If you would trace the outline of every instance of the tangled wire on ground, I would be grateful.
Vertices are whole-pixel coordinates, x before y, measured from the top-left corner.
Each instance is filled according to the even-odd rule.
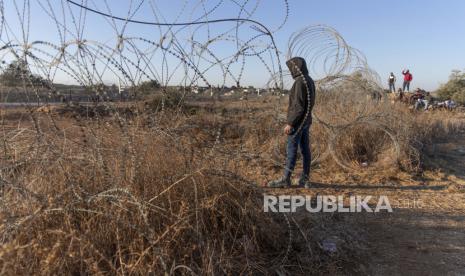
[[[228,274],[309,273],[321,268],[321,262],[337,262],[333,259],[322,260],[317,239],[318,226],[325,230],[325,218],[304,227],[296,220],[262,214],[260,198],[261,189],[237,169],[245,158],[280,164],[283,158],[277,127],[282,120],[282,101],[277,99],[266,124],[258,117],[248,118],[264,140],[252,144],[265,144],[275,156],[252,155],[248,145],[224,145],[225,126],[216,126],[210,113],[200,128],[177,112],[167,111],[168,97],[176,91],[184,99],[194,88],[205,87],[215,96],[222,95],[227,86],[237,86],[249,82],[259,67],[268,74],[267,88],[281,94],[290,84],[290,75],[280,63],[290,56],[301,56],[306,59],[317,86],[317,103],[314,112],[313,140],[314,166],[331,157],[345,170],[361,169],[362,164],[370,163],[391,166],[407,155],[406,162],[411,164],[415,150],[410,139],[402,136],[408,131],[396,114],[384,104],[378,77],[358,50],[351,48],[335,30],[325,26],[311,26],[291,35],[287,52],[279,51],[275,38],[289,17],[288,0],[279,1],[283,8],[282,21],[276,26],[270,28],[257,19],[263,1],[235,0],[162,2],[153,0],[123,1],[128,9],[122,10],[112,1],[72,0],[0,0],[0,54],[4,77],[13,76],[16,83],[6,98],[21,94],[30,122],[16,125],[2,123],[2,145],[0,169],[1,214],[0,239],[0,267],[4,273],[81,274],[92,273],[145,274],[149,273]],[[91,108],[96,115],[85,119],[78,116],[75,121],[58,120],[51,112],[41,113],[31,103],[44,103],[58,95],[67,93],[57,82],[73,79],[74,88],[101,98],[109,94],[108,83],[117,83],[135,95],[145,83],[159,85],[163,97],[161,103],[163,112],[146,114],[136,108],[129,117],[125,103],[102,102],[98,105],[89,104],[79,111],[88,115]],[[204,132],[207,124],[213,125],[211,133]],[[97,115],[103,112],[112,116],[103,119]],[[39,30],[56,28],[56,34]],[[345,251],[341,249],[336,260],[340,260]],[[291,251],[308,252],[292,256]],[[105,41],[104,34],[113,38]],[[177,82],[178,88],[169,87]]]
[[[227,84],[239,87],[244,77],[252,75],[248,69],[261,65],[270,76],[268,90],[275,88],[282,90],[289,86],[290,74],[282,69],[281,60],[296,56],[302,56],[308,61],[309,67],[318,87],[318,97],[324,98],[323,104],[334,98],[331,94],[335,94],[343,105],[351,101],[365,101],[366,106],[371,104],[370,100],[383,98],[377,74],[368,67],[365,57],[357,50],[351,47],[336,30],[325,26],[311,26],[291,35],[285,55],[277,48],[274,36],[285,24],[289,15],[289,5],[286,0],[282,2],[284,10],[282,22],[272,30],[253,18],[260,5],[260,1],[229,2],[219,1],[213,4],[202,1],[193,4],[182,0],[179,13],[171,16],[173,21],[166,20],[159,3],[147,0],[129,1],[126,17],[115,15],[117,8],[106,1],[99,3],[92,1],[81,2],[65,0],[53,5],[48,1],[16,1],[10,6],[2,3],[2,40],[5,44],[0,50],[2,61],[19,60],[32,74],[22,77],[28,100],[44,100],[39,94],[44,90],[51,94],[64,93],[54,87],[56,79],[67,77],[94,93],[98,97],[104,97],[108,92],[104,84],[109,77],[125,87],[136,88],[145,80],[160,84],[166,96],[168,85],[178,81],[186,94],[194,87],[205,85],[213,94],[212,80],[216,80],[219,89],[214,89],[219,95]],[[369,114],[362,108],[351,120],[335,126],[333,122],[323,119],[324,115],[315,113],[316,122],[321,125],[330,133],[326,152],[314,155],[325,157],[330,155],[345,169],[357,169],[349,164],[350,160],[343,160],[333,151],[335,141],[353,124],[377,127],[389,136],[397,154],[400,148],[395,134],[384,124],[378,122],[382,115],[375,111]],[[31,23],[31,9],[40,10],[56,26],[58,41],[47,41],[42,38],[33,40],[34,27]],[[97,24],[103,28],[101,22],[106,22],[114,38],[104,42],[94,33],[88,30],[90,24]],[[236,8],[236,17],[222,19],[214,18],[220,10]],[[159,40],[148,39],[139,34],[145,34],[142,26],[159,32]],[[31,80],[30,76],[37,74],[45,79],[39,86]],[[145,21],[138,16],[146,16],[147,10],[156,21]],[[354,89],[350,91],[340,91],[350,83]],[[13,23],[22,30],[22,37],[13,28]],[[132,35],[134,23],[137,27],[137,35]],[[322,158],[314,158],[314,165]]]

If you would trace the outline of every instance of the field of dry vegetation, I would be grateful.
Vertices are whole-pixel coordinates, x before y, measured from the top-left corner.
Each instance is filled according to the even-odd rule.
[[[187,99],[183,104],[168,106],[160,111],[157,100],[109,107],[54,107],[44,110],[14,108],[2,110],[1,119],[0,183],[1,187],[0,232],[0,275],[60,274],[64,275],[87,274],[156,275],[277,274],[282,275],[313,274],[357,271],[366,242],[363,230],[347,217],[340,214],[321,214],[309,216],[268,214],[263,212],[262,194],[266,191],[262,184],[281,175],[284,158],[284,138],[281,128],[287,101],[274,95],[246,100],[217,100]],[[384,183],[401,186],[421,181],[430,146],[460,132],[463,127],[463,115],[447,112],[412,113],[406,106],[376,100],[345,97],[344,101],[330,95],[320,97],[315,110],[316,119],[311,130],[314,161],[311,178],[314,183],[363,183],[369,186]],[[328,254],[320,244],[326,237],[337,237],[339,251]]]

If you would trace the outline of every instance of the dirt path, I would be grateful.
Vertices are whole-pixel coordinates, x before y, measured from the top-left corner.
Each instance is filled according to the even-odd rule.
[[[315,184],[313,189],[302,192],[311,195],[341,195],[345,196],[356,195],[388,196],[393,209],[393,213],[374,213],[346,214],[353,217],[353,224],[365,229],[367,249],[365,260],[358,272],[362,275],[465,275],[465,134],[450,142],[436,145],[430,152],[432,164],[428,164],[430,169],[421,176],[421,180],[412,181],[412,185],[402,185],[387,183],[382,185],[328,184]]]
[[[465,275],[465,215],[452,212],[426,212],[405,210],[388,217],[367,220],[366,226],[369,231],[368,240],[370,248],[369,253],[371,257],[367,272],[371,275]]]
[[[369,246],[366,273],[372,275],[465,275],[465,135],[447,143],[436,145],[432,152],[434,164],[430,164],[433,170],[425,174],[426,180],[421,186],[401,187],[394,189],[375,189],[369,192],[374,194],[386,195],[395,200],[398,207],[390,214],[384,213],[365,217],[361,225],[367,229],[367,241]],[[354,193],[363,192],[356,189]]]
[[[421,186],[396,187],[392,186],[368,188],[349,185],[335,185],[327,188],[328,184],[323,184],[314,189],[319,194],[343,195],[348,196],[352,194],[359,195],[388,196],[393,208],[393,213],[374,213],[346,214],[354,217],[351,221],[352,226],[359,227],[364,229],[367,251],[363,253],[365,261],[359,270],[360,275],[465,275],[465,192],[437,183],[427,183]]]
[[[371,246],[370,251],[372,258],[369,269],[370,274],[377,275],[465,275],[465,135],[447,143],[436,145],[432,152],[434,164],[429,164],[434,168],[443,171],[438,173],[430,173],[431,177],[426,181],[424,186],[417,189],[403,191],[395,196],[404,200],[408,204],[403,204],[406,209],[397,209],[394,213],[376,218],[368,218],[365,226],[369,229],[368,240]],[[412,204],[412,199],[416,199],[418,204]]]
[[[426,151],[425,170],[421,176],[406,176],[402,183],[358,184],[313,183],[313,189],[281,190],[276,190],[276,194],[305,194],[313,197],[317,195],[335,195],[347,198],[353,195],[362,196],[370,195],[374,197],[387,196],[393,208],[393,213],[374,213],[342,214],[346,219],[343,226],[347,229],[363,229],[362,239],[367,247],[360,249],[364,260],[358,269],[348,272],[363,275],[465,275],[465,129],[458,136],[449,140],[435,145]]]

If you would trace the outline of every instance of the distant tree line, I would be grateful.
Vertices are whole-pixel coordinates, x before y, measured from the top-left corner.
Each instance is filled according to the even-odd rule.
[[[7,66],[0,74],[0,85],[7,87],[14,87],[26,85],[27,86],[43,86],[47,87],[49,83],[45,79],[38,75],[32,73],[29,68],[27,64],[24,60],[16,60],[7,65]]]

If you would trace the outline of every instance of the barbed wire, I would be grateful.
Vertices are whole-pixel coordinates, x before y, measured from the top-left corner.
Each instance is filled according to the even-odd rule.
[[[4,73],[14,61],[28,70],[20,72],[20,81],[10,94],[23,94],[25,103],[46,102],[52,98],[63,94],[58,82],[68,80],[93,96],[104,97],[107,92],[106,84],[110,83],[135,89],[146,81],[153,81],[159,84],[164,96],[170,96],[169,86],[177,86],[185,95],[195,88],[202,86],[211,91],[217,87],[211,98],[222,95],[228,86],[241,88],[252,71],[262,70],[265,74],[263,86],[274,94],[280,95],[290,88],[293,80],[289,70],[283,69],[282,61],[298,56],[305,58],[317,90],[317,102],[313,114],[305,114],[314,118],[313,128],[321,138],[312,142],[313,156],[312,165],[317,165],[331,157],[345,170],[358,170],[360,166],[337,151],[337,145],[352,128],[363,127],[383,132],[395,153],[394,163],[401,153],[398,134],[389,128],[391,118],[386,118],[386,113],[374,99],[380,102],[384,98],[378,76],[369,66],[363,54],[350,46],[335,29],[323,25],[309,26],[291,35],[286,49],[279,49],[275,36],[285,26],[290,14],[288,0],[278,1],[282,8],[282,18],[274,28],[260,20],[259,11],[262,4],[261,0],[173,1],[165,2],[175,14],[163,13],[160,1],[152,0],[127,1],[63,0],[0,0],[0,57]],[[48,117],[53,124],[53,131],[44,131],[33,105],[25,105],[30,111],[31,128],[2,128],[3,142],[14,144],[22,149],[20,158],[12,158],[5,149],[5,162],[0,169],[1,190],[7,186],[25,197],[32,197],[41,208],[22,216],[13,215],[2,205],[2,210],[11,221],[7,229],[0,229],[1,239],[6,241],[27,222],[49,213],[97,213],[107,217],[111,215],[101,211],[94,202],[105,200],[119,207],[124,203],[136,207],[133,213],[145,220],[149,211],[165,216],[167,211],[158,204],[158,198],[191,176],[205,174],[227,176],[249,185],[256,185],[240,175],[224,170],[202,166],[183,177],[175,180],[156,196],[149,200],[138,198],[128,190],[115,188],[119,182],[126,181],[133,187],[141,160],[138,142],[154,133],[162,146],[171,145],[170,151],[187,151],[177,144],[180,140],[194,153],[206,160],[214,160],[223,164],[247,158],[271,163],[282,168],[284,156],[282,138],[275,138],[286,120],[282,108],[283,101],[277,100],[270,115],[274,122],[268,131],[272,146],[270,152],[255,154],[242,149],[221,147],[224,126],[215,127],[209,134],[210,147],[208,151],[196,148],[196,138],[181,134],[189,129],[202,129],[194,124],[172,125],[166,129],[163,120],[173,120],[161,114],[149,118],[148,128],[137,133],[133,130],[134,120],[126,118],[118,106],[103,100],[99,106],[85,107],[97,109],[102,105],[104,111],[112,114],[121,133],[121,144],[114,150],[109,150],[104,140],[108,138],[97,130],[94,122],[77,119],[77,125],[66,130],[81,133],[84,142],[69,139],[50,113]],[[5,176],[29,162],[35,162],[45,167],[51,162],[63,168],[66,162],[98,167],[106,180],[115,186],[90,192],[69,173],[64,174],[70,186],[50,204],[41,193],[28,189],[26,185],[8,180]],[[113,175],[103,154],[110,151],[121,158],[119,179]],[[289,241],[279,259],[287,259],[292,241],[292,231],[289,231]],[[64,153],[65,143],[73,143],[79,150],[74,150],[71,155]],[[73,203],[65,207],[64,199],[72,193]],[[156,234],[143,232],[142,236],[152,241]],[[100,127],[105,128],[105,123],[97,120]],[[187,217],[181,217],[175,223],[180,223]],[[124,3],[126,9],[118,9]],[[33,76],[41,76],[38,82]],[[163,97],[162,110],[166,104]],[[250,118],[255,122],[261,118]],[[154,20],[144,20],[147,16]]]
[[[208,6],[205,1],[196,2],[189,17],[196,20],[180,22],[188,5],[187,1],[182,1],[181,10],[172,22],[147,21],[134,19],[141,10],[151,10],[155,18],[166,20],[154,1],[129,1],[126,17],[114,15],[110,4],[104,0],[105,11],[100,10],[98,4],[92,0],[79,2],[70,0],[63,0],[52,5],[49,0],[39,0],[35,2],[56,27],[59,41],[30,40],[31,1],[23,0],[21,5],[15,0],[13,4],[19,26],[16,33],[5,18],[5,3],[1,0],[1,41],[5,44],[0,49],[0,56],[3,63],[15,60],[23,61],[31,71],[46,79],[46,87],[33,84],[23,92],[27,94],[32,90],[35,95],[27,98],[40,99],[39,91],[46,89],[58,93],[54,86],[55,78],[59,73],[100,96],[105,92],[99,87],[108,75],[129,87],[135,87],[145,80],[154,80],[161,84],[164,92],[177,73],[183,87],[197,87],[200,81],[212,90],[213,78],[222,89],[229,82],[239,87],[247,65],[252,58],[256,58],[271,77],[266,85],[269,91],[275,88],[281,91],[290,85],[292,79],[289,71],[282,69],[281,60],[301,55],[307,62],[310,73],[317,86],[318,94],[321,98],[337,97],[341,100],[338,104],[350,103],[346,98],[383,97],[378,75],[369,67],[366,59],[360,51],[351,47],[337,31],[330,27],[322,25],[310,26],[292,34],[284,57],[275,42],[274,33],[284,26],[289,16],[289,3],[283,0],[284,12],[283,21],[272,32],[267,26],[252,18],[261,1],[219,1]],[[367,116],[366,109],[359,109],[357,115],[341,125],[333,126],[329,117],[337,115],[335,109],[322,112],[317,108],[312,115],[317,123],[328,129],[332,137],[338,137],[344,129],[360,122],[377,122],[381,116],[376,112]],[[84,37],[87,21],[96,16],[102,16],[116,35],[116,39],[105,42]],[[130,34],[130,24],[155,26],[159,28],[160,38],[156,40]],[[238,9],[236,18],[212,18],[227,2]],[[225,42],[234,45],[234,51],[228,55],[219,55],[216,44]],[[220,32],[213,34],[211,25],[233,22],[230,28],[216,27]],[[195,10],[202,5],[203,12],[198,16],[194,16]],[[249,27],[245,37],[240,35],[245,27]],[[221,72],[220,76],[210,77],[211,72]],[[196,27],[186,34],[182,32],[190,27]],[[276,106],[277,115],[281,101]],[[327,149],[332,150],[328,143]],[[267,37],[267,42],[261,38]]]
[[[161,84],[164,94],[177,73],[182,87],[198,87],[200,81],[212,90],[214,80],[223,90],[228,82],[239,87],[247,65],[252,58],[256,58],[270,76],[266,86],[268,90],[282,91],[290,86],[292,78],[288,70],[282,70],[281,61],[297,56],[303,57],[307,62],[310,74],[315,81],[319,97],[325,100],[338,98],[339,109],[323,110],[317,107],[313,114],[316,124],[321,125],[330,136],[327,146],[319,145],[315,148],[327,149],[316,155],[312,163],[316,164],[330,155],[345,169],[351,167],[339,159],[330,144],[343,134],[347,128],[364,123],[370,126],[376,124],[392,138],[396,149],[399,144],[380,121],[382,114],[362,108],[356,110],[357,114],[348,120],[343,114],[353,102],[347,99],[383,98],[378,75],[369,67],[366,59],[360,51],[351,47],[335,29],[324,25],[310,26],[294,33],[290,36],[285,56],[277,47],[274,36],[286,23],[289,16],[289,3],[283,0],[284,13],[283,20],[272,32],[267,26],[252,18],[260,5],[260,1],[220,1],[213,3],[202,1],[196,2],[189,17],[196,20],[181,22],[189,1],[182,1],[181,9],[172,22],[167,22],[154,0],[129,1],[126,17],[114,15],[111,5],[105,0],[103,7],[93,0],[80,2],[67,0],[52,4],[49,0],[39,0],[35,2],[56,27],[59,41],[30,40],[31,0],[13,1],[13,7],[17,18],[8,19],[19,24],[16,33],[6,17],[4,0],[0,3],[1,17],[1,40],[4,44],[0,49],[0,56],[4,64],[16,60],[24,62],[32,72],[47,80],[39,86],[24,78],[24,94],[34,93],[27,99],[39,99],[41,90],[50,90],[49,96],[58,91],[54,86],[56,75],[61,74],[99,96],[106,92],[99,87],[109,75],[129,87],[135,87],[145,80],[153,80]],[[103,17],[117,37],[106,42],[85,37],[84,33],[91,17]],[[132,24],[153,26],[159,28],[160,40],[133,35],[129,30]],[[228,3],[237,8],[237,17],[214,19],[215,14]],[[154,18],[165,21],[147,21],[136,19],[141,10],[152,10]],[[219,55],[224,51],[217,48],[218,43],[227,43],[234,46],[230,55]],[[278,123],[285,121],[279,115],[281,102],[277,101],[275,118]],[[212,26],[223,23],[234,24],[229,27],[215,27],[216,35]],[[341,119],[337,126],[331,122],[336,115]],[[201,15],[194,16],[196,9],[201,6]],[[210,77],[211,72],[221,72],[220,76]],[[274,153],[280,152],[277,141]],[[189,32],[182,32],[193,27]],[[114,108],[108,104],[107,109]]]

